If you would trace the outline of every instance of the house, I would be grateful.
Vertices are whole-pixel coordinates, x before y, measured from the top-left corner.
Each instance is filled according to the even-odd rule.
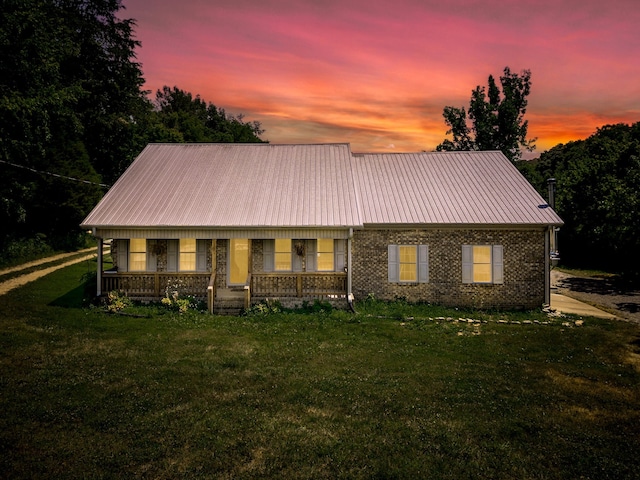
[[[349,299],[361,300],[369,295],[390,300],[397,298],[455,306],[510,308],[535,308],[549,302],[549,234],[563,221],[501,152],[445,152],[353,154],[348,144],[290,145],[260,144],[154,144],[148,145],[81,224],[101,240],[111,239],[114,270],[102,272],[102,246],[99,250],[98,294],[120,288],[133,297],[150,298],[163,296],[167,286],[178,284],[181,292],[207,298],[210,311],[223,312],[273,298],[291,306],[318,299],[345,304]]]

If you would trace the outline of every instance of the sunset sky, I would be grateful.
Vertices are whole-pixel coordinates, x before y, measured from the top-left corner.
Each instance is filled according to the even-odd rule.
[[[529,137],[538,137],[536,155],[560,143],[587,137],[602,124],[640,122],[640,6],[637,0],[182,0],[122,0],[125,8],[118,16],[137,19],[136,38],[143,43],[137,54],[146,80],[145,88],[154,92],[164,85],[177,86],[234,114],[243,113],[247,121],[259,120],[267,132],[261,137],[275,143],[350,142],[354,151],[409,151],[432,150],[447,137],[442,112],[445,105],[467,107],[473,87],[486,84],[489,73],[498,78],[506,65],[516,72],[532,70],[532,91],[526,116],[529,121]]]

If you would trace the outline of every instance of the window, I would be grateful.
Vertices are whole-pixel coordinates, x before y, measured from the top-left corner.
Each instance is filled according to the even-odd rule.
[[[196,271],[196,239],[194,238],[179,239],[179,271]]]
[[[317,271],[334,271],[334,239],[317,239]]]
[[[492,279],[491,270],[491,246],[483,245],[473,245],[473,283],[490,283]]]
[[[410,246],[403,245],[399,247],[399,278],[400,282],[413,282],[417,281],[417,249],[416,245]]]
[[[130,239],[129,250],[129,271],[146,271],[146,239]]]
[[[429,283],[429,252],[428,245],[388,245],[388,281],[392,283]]]
[[[464,284],[465,283],[503,284],[503,247],[500,245],[463,245],[462,250],[462,279]]]
[[[292,250],[291,246],[292,242],[291,239],[275,239],[274,264],[274,271],[292,271]]]

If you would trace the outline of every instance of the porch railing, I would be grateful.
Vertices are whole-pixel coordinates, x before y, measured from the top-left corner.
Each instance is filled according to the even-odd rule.
[[[250,292],[252,297],[310,297],[330,295],[346,295],[347,274],[342,272],[313,272],[311,273],[253,273],[250,278]]]
[[[102,292],[108,292],[114,290],[121,290],[126,292],[129,297],[142,297],[157,298],[165,296],[167,287],[178,290],[181,295],[190,295],[201,298],[206,297],[211,276],[211,273],[174,273],[165,272],[149,273],[108,273],[104,272],[102,278]]]

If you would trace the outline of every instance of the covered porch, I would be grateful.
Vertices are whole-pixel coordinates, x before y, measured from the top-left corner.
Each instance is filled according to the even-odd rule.
[[[268,299],[277,299],[286,302],[291,299],[306,300],[333,298],[346,298],[347,290],[347,274],[343,272],[311,273],[263,273],[249,274],[245,286],[216,288],[216,274],[182,273],[157,272],[153,273],[135,273],[131,272],[119,273],[106,271],[102,275],[101,287],[102,293],[117,290],[126,292],[129,297],[144,300],[157,300],[165,296],[168,290],[177,289],[181,295],[189,295],[207,302],[207,308],[212,313],[243,310],[258,302]]]
[[[146,257],[146,269],[142,271],[126,271],[121,266],[127,262],[122,259],[111,269],[105,270],[103,255],[103,243],[99,238],[97,292],[99,296],[114,290],[124,291],[131,298],[143,300],[159,300],[169,292],[178,290],[181,295],[189,295],[206,302],[208,310],[212,313],[236,314],[252,305],[268,299],[279,300],[284,306],[293,306],[316,300],[329,301],[333,303],[346,302],[350,288],[351,231],[321,231],[317,230],[301,231],[233,231],[185,232],[185,236],[200,238],[199,242],[207,242],[206,271],[199,272],[163,271],[167,263],[165,249],[157,247],[166,243],[167,231],[152,232],[148,231],[126,232],[128,238],[145,238],[147,246]],[[281,254],[273,250],[274,238],[299,238],[290,242],[291,246],[289,271],[277,271]],[[317,238],[332,239],[331,248],[336,247],[335,252],[324,256],[335,261],[324,272],[317,267],[323,254],[314,247]],[[119,240],[112,243],[118,245],[116,257],[130,256],[128,266],[132,265],[132,249],[123,250],[129,240]],[[300,252],[300,246],[306,243],[307,248]],[[157,267],[157,271],[151,271],[150,266]]]

